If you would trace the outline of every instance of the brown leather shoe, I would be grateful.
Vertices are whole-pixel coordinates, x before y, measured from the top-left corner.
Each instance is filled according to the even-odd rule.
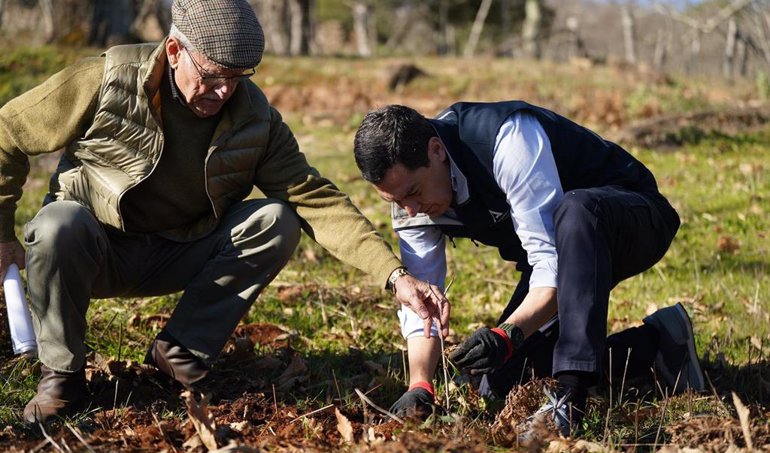
[[[150,346],[145,358],[145,363],[152,365],[159,369],[160,371],[184,385],[190,385],[204,378],[210,369],[199,359],[167,333],[162,330]]]
[[[37,388],[37,393],[26,406],[23,412],[24,420],[30,423],[46,423],[52,421],[56,418],[74,414],[82,407],[88,396],[88,390],[85,375],[85,368],[73,373],[63,373],[52,370],[45,365],[41,365],[42,376]]]

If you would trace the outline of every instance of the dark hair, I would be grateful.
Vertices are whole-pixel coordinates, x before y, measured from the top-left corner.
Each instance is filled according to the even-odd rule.
[[[354,154],[356,162],[362,176],[366,181],[377,184],[383,180],[386,172],[398,162],[411,170],[429,165],[429,161],[427,152],[429,138],[436,136],[435,130],[428,120],[414,109],[400,105],[390,105],[379,109],[371,111],[366,115],[356,133],[354,143]]]

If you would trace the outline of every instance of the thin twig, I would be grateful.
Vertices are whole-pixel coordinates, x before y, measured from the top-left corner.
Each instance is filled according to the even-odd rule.
[[[279,413],[278,412],[277,400],[275,388],[275,384],[272,384],[272,391],[274,403],[274,407],[275,413]]]
[[[95,453],[95,452],[86,442],[83,438],[81,434],[68,423],[66,423],[67,428],[72,432],[75,436],[86,448],[89,452]]]
[[[331,404],[324,407],[299,416],[289,422],[290,424],[314,414],[318,413],[330,408],[335,407],[335,404]]]
[[[371,388],[365,392],[365,395],[367,395],[371,393],[381,387],[384,384],[380,383]]]
[[[43,425],[42,423],[38,423],[39,426],[43,435],[54,448],[59,451],[63,453],[64,453],[64,451],[61,446],[58,445],[48,434],[45,430]]]
[[[115,383],[115,389],[113,403],[113,411],[117,411],[117,402],[118,394],[119,380],[116,380]]]
[[[446,360],[444,340],[443,337],[443,327],[440,318],[435,318],[435,317],[431,320],[437,324],[438,334],[441,350],[442,364],[444,380],[445,396],[445,405],[448,410],[449,407],[449,396],[448,373],[448,365]],[[448,298],[449,291],[454,281],[454,275],[444,290],[444,297]],[[432,295],[436,298],[437,297],[429,283],[429,287]],[[439,311],[439,317],[441,314]]]
[[[337,379],[336,374],[333,368],[331,369],[332,373],[334,382],[338,396],[338,400],[342,403],[342,399],[339,385]]]
[[[726,414],[730,414],[732,412],[728,408],[724,402],[720,397],[715,387],[711,381],[709,376],[707,372],[704,372],[704,376],[710,387],[713,395],[715,399],[719,402]]]
[[[637,401],[635,405],[634,426],[634,443],[637,443],[639,439],[639,435],[638,431],[639,427],[639,407],[640,401],[637,397]]]
[[[660,434],[665,417],[666,412],[669,400],[668,395],[668,391],[667,388],[664,397],[664,405],[662,411],[660,420],[655,439],[654,444],[655,445],[654,450],[657,450],[658,443]]]
[[[609,349],[608,347],[609,363],[609,371],[608,375],[609,385],[609,407],[611,408],[613,404],[613,395],[612,382],[613,384],[612,375],[612,368],[613,370],[612,364],[613,350],[611,346]]]
[[[384,409],[376,404],[357,388],[354,388],[356,394],[360,397],[362,401],[381,413],[402,424],[404,423],[404,420],[389,411]]]
[[[117,355],[117,362],[120,362],[122,353],[123,339],[123,323],[119,323],[119,341]]]
[[[162,436],[164,441],[171,447],[172,451],[176,452],[178,451],[174,446],[168,437],[161,424],[154,410],[151,413],[153,417],[154,421],[155,421]]]
[[[522,385],[523,381],[523,377],[526,370],[527,365],[528,357],[525,356],[524,359],[523,366],[522,364],[522,369],[519,380],[518,385]]]
[[[618,399],[618,407],[622,406],[622,402],[624,390],[624,384],[625,386],[627,372],[630,356],[632,349],[633,348],[629,348],[627,351],[627,356],[624,368],[623,378],[622,379],[620,393]]]
[[[35,453],[43,448],[50,443],[50,438],[47,438],[42,441],[37,445],[28,452],[30,453]]]

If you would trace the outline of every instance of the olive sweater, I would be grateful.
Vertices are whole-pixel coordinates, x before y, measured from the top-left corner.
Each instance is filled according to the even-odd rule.
[[[268,196],[286,201],[293,207],[301,219],[304,230],[335,257],[368,273],[384,285],[389,275],[400,263],[388,246],[346,196],[308,165],[291,132],[276,110],[268,106],[260,111],[269,112],[269,118],[259,118],[269,123],[265,130],[266,147],[260,151],[259,163],[247,187],[242,187],[236,192],[248,194],[254,185]],[[65,147],[70,151],[76,143],[84,143],[94,123],[94,115],[99,111],[105,75],[105,59],[96,57],[71,66],[56,74],[39,86],[9,102],[0,109],[0,241],[14,241],[13,225],[16,206],[29,170],[29,156],[53,152]],[[245,82],[228,105],[241,110],[250,109],[246,101],[264,102],[264,96],[252,82]],[[125,230],[144,225],[142,219],[133,218],[138,211],[129,207],[121,213],[133,217],[113,223]],[[179,156],[184,147],[186,140],[170,139],[164,142],[162,155]],[[150,171],[144,171],[135,186],[125,191],[127,201],[131,199],[132,189],[141,192],[143,184],[150,179]],[[148,205],[160,212],[143,212],[143,216],[168,217],[161,201]],[[180,221],[173,224],[158,224],[158,228],[174,228],[188,221],[195,224],[196,218],[184,219],[185,212],[177,212]],[[161,52],[150,72],[162,74],[165,68],[165,55]],[[189,194],[200,194],[200,178],[190,178],[189,184],[196,184]],[[162,134],[179,133],[185,129],[163,126]],[[52,198],[61,200],[60,187],[52,183]],[[83,165],[76,152],[69,156],[69,164]],[[162,112],[162,96],[152,96],[152,103]],[[235,116],[225,114],[220,125],[224,129]],[[238,200],[216,199],[215,207]],[[97,203],[83,203],[96,210],[97,217],[101,219]],[[158,158],[158,168],[164,164],[164,158]],[[174,187],[173,191],[182,191],[185,187]]]

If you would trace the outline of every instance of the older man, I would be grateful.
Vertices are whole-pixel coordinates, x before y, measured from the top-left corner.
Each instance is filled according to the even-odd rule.
[[[539,375],[555,375],[560,386],[541,410],[550,413],[564,435],[575,431],[584,408],[587,388],[596,383],[611,347],[616,365],[630,358],[630,375],[647,371],[654,361],[663,380],[674,391],[703,388],[689,317],[680,304],[666,308],[645,319],[644,324],[606,339],[609,292],[619,282],[651,267],[665,254],[679,226],[679,216],[659,191],[653,175],[644,165],[619,146],[549,110],[519,101],[490,103],[456,103],[430,121],[410,107],[393,105],[368,113],[356,134],[354,156],[364,178],[373,184],[383,199],[394,204],[393,224],[400,237],[402,258],[409,271],[438,285],[443,283],[446,273],[444,238],[466,237],[497,248],[502,259],[516,262],[522,276],[496,328],[479,328],[451,354],[455,364],[475,375],[487,374],[494,388],[506,390],[520,377],[524,362],[534,365]],[[436,337],[425,338],[417,317],[408,307],[401,310],[402,332],[408,342],[411,387],[394,405],[392,411],[403,412],[428,407],[433,402],[431,381],[439,355]]]
[[[87,398],[85,355],[86,314],[91,298],[158,295],[184,291],[170,320],[150,346],[146,361],[185,385],[200,380],[258,294],[284,266],[298,243],[301,228],[336,257],[371,274],[380,283],[397,291],[398,299],[421,313],[426,320],[438,314],[438,290],[407,275],[387,245],[345,195],[307,163],[287,125],[250,78],[264,51],[263,32],[247,0],[176,0],[172,7],[173,28],[162,44],[111,47],[101,56],[68,67],[36,88],[7,103],[0,111],[0,277],[12,262],[24,267],[25,250],[14,235],[14,210],[28,172],[28,157],[66,148],[41,211],[25,226],[26,260],[30,302],[43,370],[37,393],[23,411],[30,423],[74,412]],[[256,185],[268,198],[245,200]]]

